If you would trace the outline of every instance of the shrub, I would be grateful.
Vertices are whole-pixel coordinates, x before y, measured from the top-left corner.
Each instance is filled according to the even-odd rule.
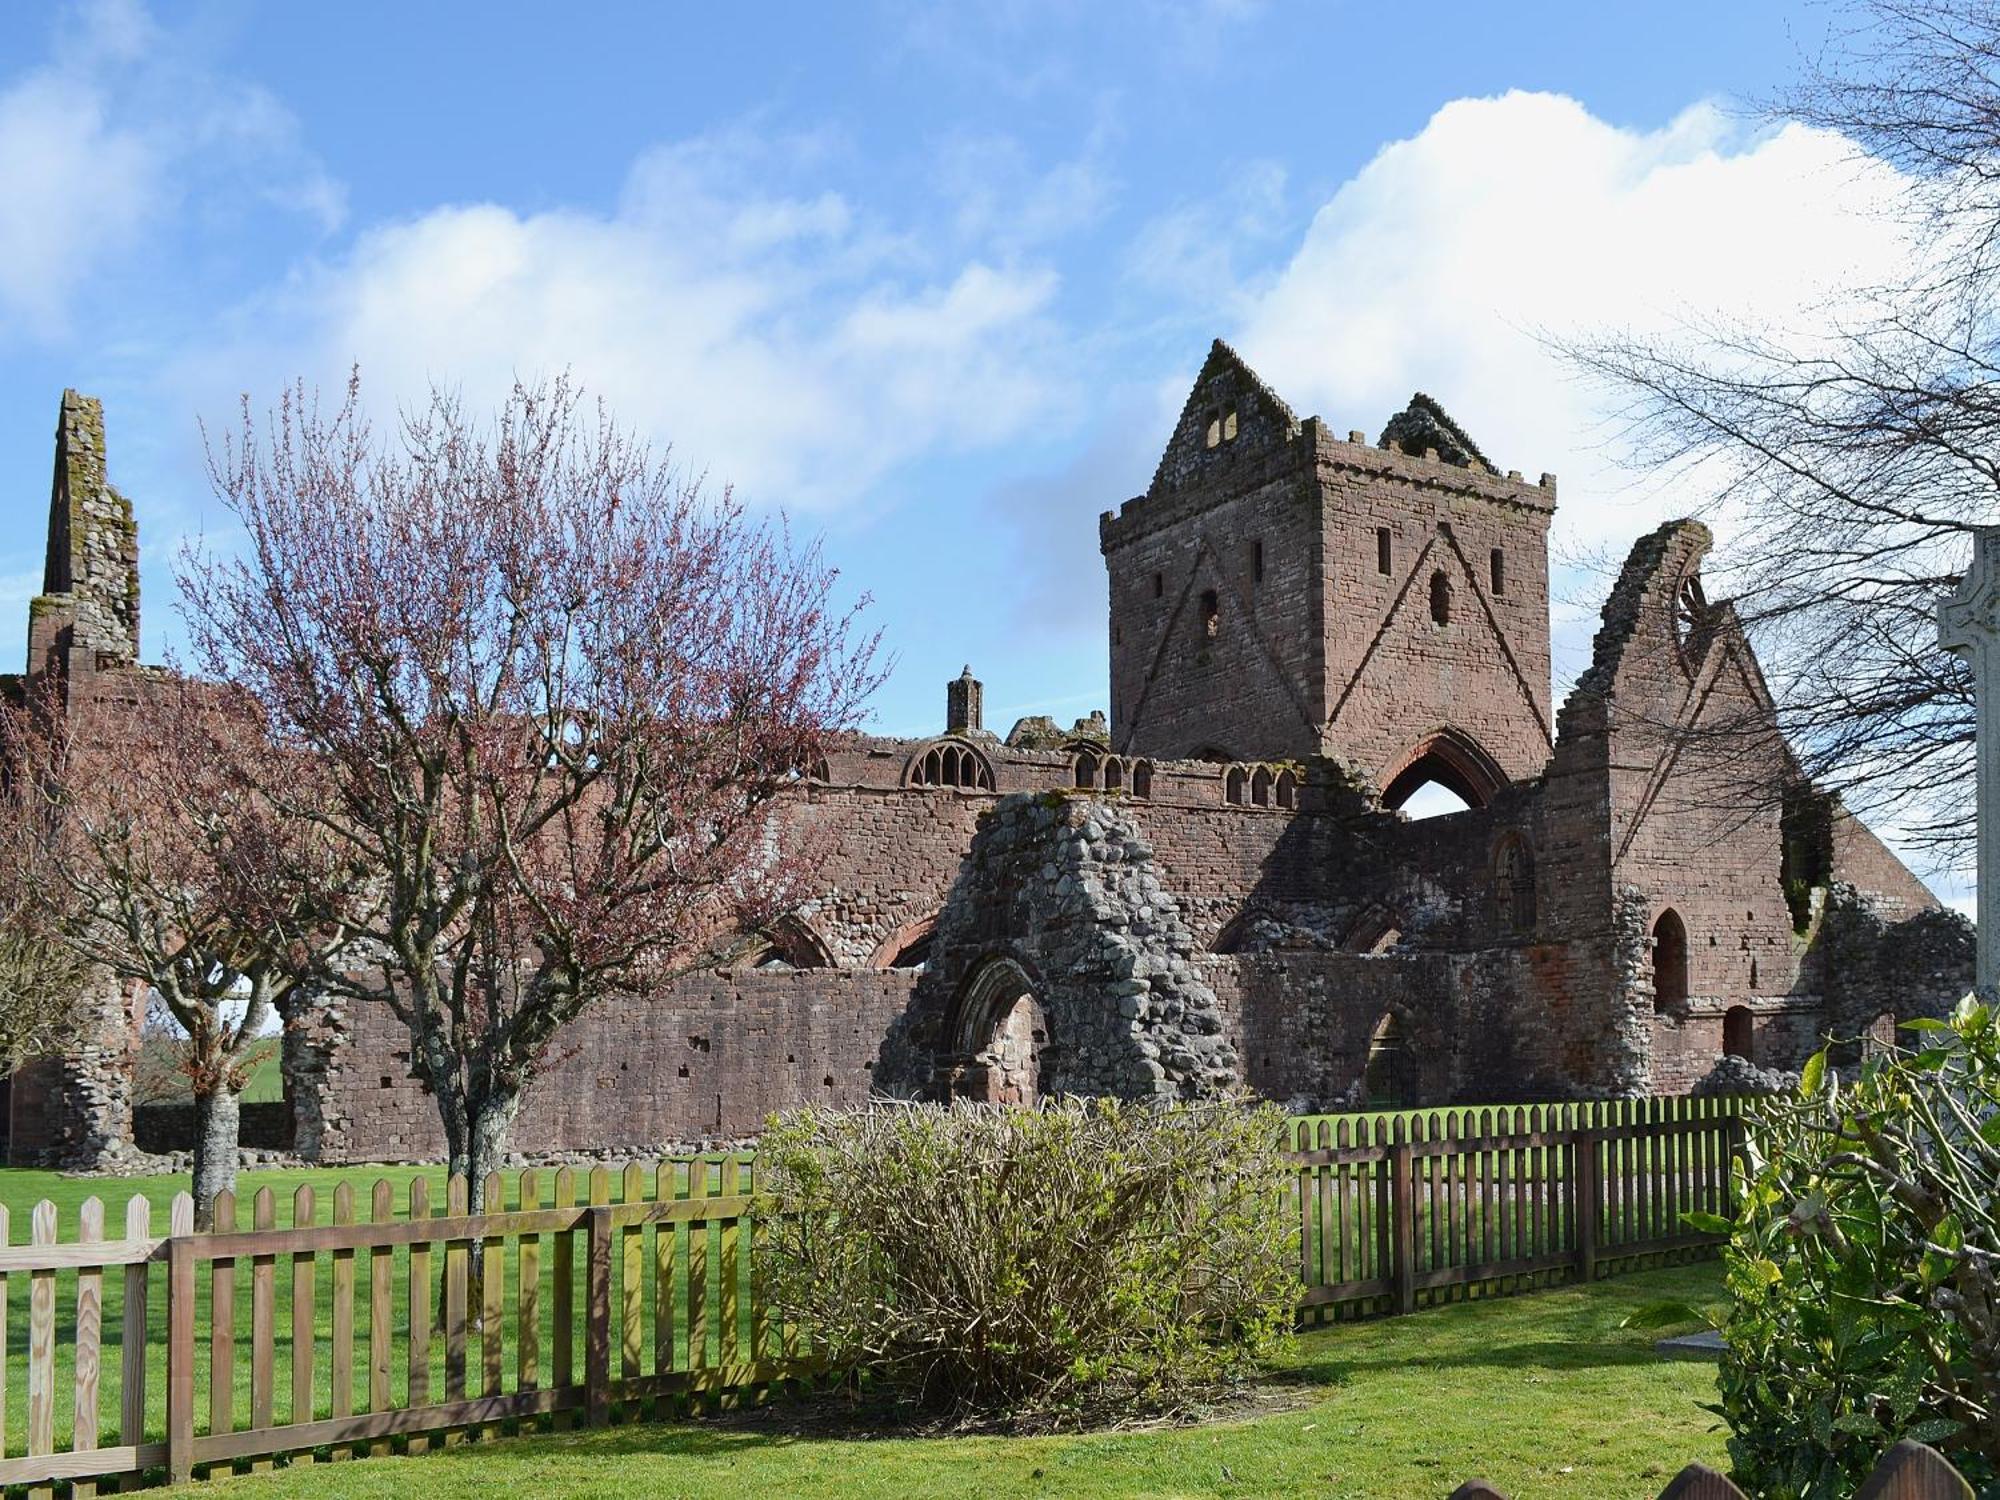
[[[1100,1100],[1052,1102],[1039,1109],[884,1104],[857,1111],[806,1110],[779,1117],[759,1143],[760,1184],[779,1200],[770,1232],[770,1291],[776,1309],[822,1348],[836,1373],[877,1377],[933,1411],[1036,1427],[1183,1408],[1241,1377],[1287,1341],[1299,1293],[1295,1222],[1285,1214],[1282,1115],[1273,1106],[1159,1106]]]
[[[1725,1322],[1719,1412],[1728,1420],[1736,1481],[1756,1496],[1817,1497],[1849,1494],[1887,1445],[1906,1436],[1946,1449],[1975,1485],[1993,1478],[2000,1453],[2000,1288],[1996,1288],[1996,1172],[2000,1172],[2000,1033],[1988,1008],[1967,1000],[1948,1021],[1917,1021],[1925,1046],[1889,1050],[1844,1086],[1830,1076],[1823,1053],[1808,1064],[1796,1096],[1761,1103],[1752,1115],[1738,1218],[1733,1234],[1724,1258],[1733,1306]]]

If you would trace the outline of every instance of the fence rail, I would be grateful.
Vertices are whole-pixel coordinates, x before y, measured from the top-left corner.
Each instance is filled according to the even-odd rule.
[[[761,1295],[752,1162],[730,1157],[575,1173],[530,1171],[486,1181],[486,1212],[470,1212],[465,1181],[451,1178],[440,1208],[421,1177],[399,1198],[386,1181],[374,1184],[363,1213],[347,1183],[324,1205],[310,1185],[293,1194],[287,1225],[269,1188],[241,1206],[230,1193],[217,1198],[212,1229],[195,1234],[191,1199],[175,1197],[165,1238],[153,1235],[149,1201],[132,1199],[122,1239],[106,1240],[99,1201],[84,1203],[72,1242],[58,1243],[55,1206],[36,1206],[28,1245],[10,1245],[0,1208],[0,1344],[7,1343],[10,1283],[27,1278],[25,1347],[16,1331],[0,1381],[0,1488],[28,1487],[37,1498],[65,1480],[78,1497],[141,1483],[151,1470],[178,1482],[206,1473],[390,1451],[489,1439],[510,1428],[671,1413],[692,1401],[754,1400],[775,1383],[811,1373],[796,1332],[779,1325]],[[102,1381],[107,1270],[117,1282],[113,1382]],[[25,1419],[8,1416],[9,1389],[26,1391]],[[100,1420],[115,1402],[115,1430]]]
[[[1732,1099],[1672,1099],[1454,1110],[1376,1118],[1307,1119],[1294,1123],[1295,1204],[1300,1218],[1302,1309],[1314,1319],[1409,1311],[1453,1295],[1502,1292],[1557,1279],[1589,1280],[1633,1262],[1711,1253],[1717,1237],[1686,1231],[1681,1216],[1688,1211],[1726,1212],[1732,1160],[1741,1142],[1740,1102]]]
[[[511,1428],[565,1426],[751,1399],[814,1368],[798,1330],[779,1326],[761,1292],[753,1161],[728,1157],[489,1178],[482,1213],[470,1213],[466,1183],[453,1178],[436,1204],[428,1180],[320,1195],[302,1186],[284,1206],[270,1190],[216,1200],[211,1229],[195,1234],[191,1200],[177,1196],[160,1227],[145,1197],[131,1199],[119,1237],[108,1238],[102,1204],[88,1199],[69,1239],[60,1242],[54,1205],[34,1208],[27,1244],[13,1244],[0,1206],[0,1488],[70,1483],[75,1495],[212,1472],[489,1439]],[[1676,1100],[1296,1121],[1292,1197],[1300,1222],[1301,1316],[1318,1319],[1410,1310],[1448,1297],[1516,1290],[1556,1279],[1588,1279],[1648,1258],[1709,1251],[1713,1239],[1681,1232],[1683,1209],[1723,1210],[1740,1122],[1733,1102]]]

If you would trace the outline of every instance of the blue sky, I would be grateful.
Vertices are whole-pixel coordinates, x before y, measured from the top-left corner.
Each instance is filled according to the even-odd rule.
[[[1778,88],[1825,35],[1826,10],[1777,4],[1293,5],[1271,3],[696,6],[354,5],[126,4],[0,7],[0,489],[8,525],[0,572],[0,658],[21,655],[26,601],[38,585],[54,416],[66,384],[106,398],[113,478],[139,506],[150,655],[172,642],[169,567],[181,539],[222,526],[203,474],[198,419],[227,423],[242,391],[263,405],[290,376],[332,387],[355,360],[378,410],[439,379],[483,400],[511,378],[567,368],[689,465],[818,531],[898,656],[873,728],[919,734],[941,723],[944,681],[971,662],[998,730],[1030,711],[1074,718],[1108,701],[1096,515],[1143,489],[1178,402],[1213,336],[1229,337],[1299,410],[1372,432],[1419,386],[1442,399],[1500,466],[1559,472],[1557,690],[1580,666],[1603,587],[1603,557],[1691,498],[1619,468],[1602,401],[1549,359],[1535,334],[1744,311],[1783,325],[1896,259],[1894,236],[1870,216],[1892,184],[1825,137],[1745,120],[1738,102]]]

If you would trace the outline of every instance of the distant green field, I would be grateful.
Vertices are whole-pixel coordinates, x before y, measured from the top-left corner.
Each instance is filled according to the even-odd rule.
[[[251,1103],[279,1101],[284,1098],[279,1038],[274,1036],[257,1043],[243,1100]],[[141,1074],[169,1086],[158,1102],[186,1102],[191,1095],[172,1060],[173,1043],[164,1037],[148,1036],[142,1043]]]

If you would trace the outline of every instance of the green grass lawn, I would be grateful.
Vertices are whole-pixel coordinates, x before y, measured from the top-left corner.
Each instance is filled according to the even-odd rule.
[[[1465,1478],[1483,1475],[1515,1499],[1648,1500],[1689,1460],[1724,1467],[1722,1438],[1698,1403],[1713,1395],[1712,1366],[1659,1360],[1650,1349],[1656,1334],[1617,1327],[1631,1309],[1660,1298],[1714,1300],[1720,1293],[1719,1272],[1705,1265],[1643,1273],[1579,1288],[1460,1304],[1400,1318],[1306,1332],[1278,1381],[1296,1384],[1299,1405],[1249,1420],[1171,1430],[1052,1438],[837,1438],[779,1408],[746,1421],[725,1417],[470,1445],[429,1455],[354,1461],[223,1480],[214,1492],[245,1500],[351,1500],[408,1495],[687,1496],[981,1497],[1340,1496],[1343,1500],[1442,1497]]]
[[[74,1242],[82,1203],[96,1195],[104,1205],[105,1238],[122,1238],[128,1199],[143,1194],[152,1205],[152,1234],[166,1234],[170,1199],[190,1186],[185,1174],[127,1179],[77,1179],[46,1171],[0,1169],[0,1204],[8,1210],[11,1243],[26,1242],[34,1203],[45,1198],[58,1208],[57,1241]],[[302,1186],[314,1189],[314,1223],[332,1222],[335,1189],[345,1182],[354,1190],[358,1218],[367,1219],[373,1183],[388,1180],[398,1217],[404,1212],[411,1179],[427,1179],[435,1212],[446,1206],[442,1168],[369,1168],[272,1170],[239,1174],[237,1226],[250,1228],[256,1191],[273,1190],[276,1225],[294,1223],[294,1195]],[[281,1423],[331,1415],[332,1264],[329,1255],[313,1257],[313,1373],[310,1411],[293,1404],[292,1256],[278,1256],[273,1264],[273,1416]],[[27,1414],[27,1311],[30,1276],[0,1274],[5,1293],[5,1452],[24,1452]],[[98,1405],[102,1442],[113,1442],[119,1429],[124,1271],[114,1266],[102,1275],[103,1370]],[[70,1447],[78,1275],[66,1270],[54,1274],[56,1448]],[[153,1267],[148,1297],[147,1428],[152,1439],[165,1436],[166,1297],[164,1267]],[[232,1426],[251,1426],[251,1266],[243,1261],[236,1270]],[[391,1257],[392,1400],[399,1407],[408,1399],[409,1250],[398,1248]],[[210,1431],[211,1269],[197,1270],[195,1372],[198,1433]],[[708,1362],[724,1362],[720,1313],[726,1240],[713,1224],[707,1231]],[[508,1311],[497,1333],[505,1342],[504,1389],[517,1389],[518,1326],[513,1311],[521,1262],[518,1242],[511,1242],[501,1259]],[[354,1407],[366,1410],[369,1260],[365,1255],[356,1262]],[[429,1296],[436,1326],[428,1368],[434,1399],[444,1399],[446,1353],[436,1304],[446,1257],[432,1252]],[[553,1254],[543,1254],[538,1325],[546,1381],[553,1354]],[[581,1373],[584,1278],[579,1268],[572,1291],[574,1365]],[[676,1234],[677,1295],[684,1306],[690,1229],[681,1227]],[[480,1390],[481,1340],[476,1332],[467,1340],[469,1389]],[[747,1348],[753,1312],[746,1296],[738,1302],[737,1336]],[[678,1369],[687,1365],[689,1328],[679,1322],[672,1359]],[[642,1369],[652,1368],[654,1324],[649,1316],[643,1323]],[[505,1178],[506,1207],[516,1206],[520,1174]],[[622,1256],[614,1259],[614,1285],[622,1296],[627,1283]],[[540,1201],[551,1202],[554,1172],[540,1173]],[[622,1174],[613,1172],[609,1197],[622,1199]],[[652,1246],[648,1243],[640,1276],[650,1277]],[[577,1171],[577,1193],[585,1192],[586,1170]],[[582,1266],[582,1236],[571,1237]],[[640,1197],[651,1191],[652,1175],[648,1170]],[[748,1252],[748,1235],[737,1241],[738,1253]]]

